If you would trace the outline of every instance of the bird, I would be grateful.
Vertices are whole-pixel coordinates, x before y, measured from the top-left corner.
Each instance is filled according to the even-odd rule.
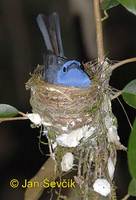
[[[43,14],[38,14],[37,18],[36,19],[37,24],[42,34],[46,49],[46,53],[43,60],[44,64],[43,80],[48,82],[49,83],[57,85],[60,85],[68,87],[72,87],[85,88],[90,86],[91,85],[91,81],[88,75],[84,70],[80,62],[76,60],[70,60],[65,57],[62,43],[60,25],[59,17],[58,13],[54,12],[52,14],[48,16],[48,17]]]

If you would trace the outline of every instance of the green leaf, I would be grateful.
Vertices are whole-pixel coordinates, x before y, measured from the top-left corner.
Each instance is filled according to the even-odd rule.
[[[128,145],[128,160],[129,170],[132,177],[136,179],[136,119],[135,119],[132,131],[131,132]]]
[[[116,6],[120,4],[119,3],[117,0],[103,0],[101,5],[103,10],[106,10],[111,9],[111,8]]]
[[[132,196],[136,196],[136,179],[134,177],[129,184],[128,190],[128,194]]]
[[[127,10],[136,15],[136,0],[118,0],[119,3],[127,9]]]
[[[14,107],[10,105],[6,104],[0,104],[0,118],[4,118],[13,117],[17,115],[18,115],[18,113],[19,111]]]
[[[122,95],[125,102],[132,107],[136,108],[136,79],[132,81],[126,85],[122,92],[123,92]]]

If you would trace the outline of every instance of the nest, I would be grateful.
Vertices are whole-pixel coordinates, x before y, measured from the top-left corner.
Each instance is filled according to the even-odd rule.
[[[83,88],[85,89],[73,87],[66,87],[59,85],[50,84],[46,82],[42,79],[42,76],[43,66],[38,66],[37,68],[32,75],[31,79],[28,81],[26,85],[27,89],[31,89],[31,96],[30,103],[32,107],[33,111],[33,113],[38,113],[42,119],[45,124],[50,126],[50,129],[52,129],[58,132],[58,133],[62,133],[62,131],[67,132],[81,127],[88,124],[92,121],[92,111],[96,109],[97,109],[98,106],[101,99],[99,88],[99,84],[96,80],[92,80],[92,85],[88,88]],[[90,71],[90,75],[91,77],[91,73]]]
[[[111,73],[110,65],[106,60],[101,67],[101,64],[93,65],[88,62],[85,66],[87,72],[91,78],[92,82],[91,87],[82,89],[73,87],[66,87],[59,85],[50,84],[42,80],[43,66],[38,66],[32,75],[30,79],[26,84],[27,89],[31,89],[31,95],[30,102],[32,107],[33,113],[38,113],[42,120],[42,125],[48,129],[48,137],[51,155],[56,161],[57,166],[56,168],[60,173],[68,171],[75,165],[78,173],[75,176],[75,181],[81,190],[81,194],[85,200],[89,198],[96,199],[96,194],[93,190],[95,181],[107,180],[110,188],[110,192],[106,194],[109,195],[109,200],[114,194],[114,188],[112,181],[116,160],[116,149],[122,147],[118,139],[116,119],[112,112],[111,103],[111,97],[112,91],[109,85],[109,81]],[[52,138],[51,132],[56,133]],[[95,198],[92,198],[93,193]]]

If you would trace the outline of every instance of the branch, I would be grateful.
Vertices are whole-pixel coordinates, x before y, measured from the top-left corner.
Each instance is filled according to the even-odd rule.
[[[28,117],[26,116],[22,117],[16,117],[4,118],[0,118],[0,123],[3,122],[10,121],[23,120],[28,120]]]
[[[128,194],[123,198],[122,199],[122,200],[126,200],[131,196]]]
[[[122,91],[120,91],[116,92],[112,97],[111,100],[114,100],[115,99],[122,94]]]
[[[94,8],[95,23],[96,25],[96,38],[97,36],[96,40],[97,44],[98,60],[101,64],[102,63],[104,62],[104,51],[103,38],[102,23],[101,19],[100,6],[100,1],[98,0],[93,0]]]
[[[136,62],[136,57],[132,58],[131,58],[123,60],[117,63],[112,65],[111,68],[112,71],[121,66],[128,63],[135,62]]]
[[[23,116],[23,117],[27,117],[28,116],[24,113],[20,111],[17,113]]]
[[[45,188],[43,186],[42,188],[43,181],[46,179],[50,180],[48,181],[55,180],[57,176],[55,173],[55,161],[51,158],[49,158],[43,165],[37,173],[30,181],[30,182],[34,183],[35,181],[39,183],[41,186],[42,187],[38,187],[28,188],[26,190],[24,200],[38,200],[43,192]]]

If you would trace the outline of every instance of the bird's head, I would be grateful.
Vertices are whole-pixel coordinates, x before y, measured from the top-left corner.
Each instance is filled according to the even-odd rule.
[[[81,66],[80,62],[79,62],[75,60],[69,60],[71,61],[66,61],[60,68],[58,71],[56,80],[56,84],[61,84],[61,85],[77,87],[81,87],[86,88],[84,87],[89,87],[91,83],[91,81],[89,77],[83,70]]]

